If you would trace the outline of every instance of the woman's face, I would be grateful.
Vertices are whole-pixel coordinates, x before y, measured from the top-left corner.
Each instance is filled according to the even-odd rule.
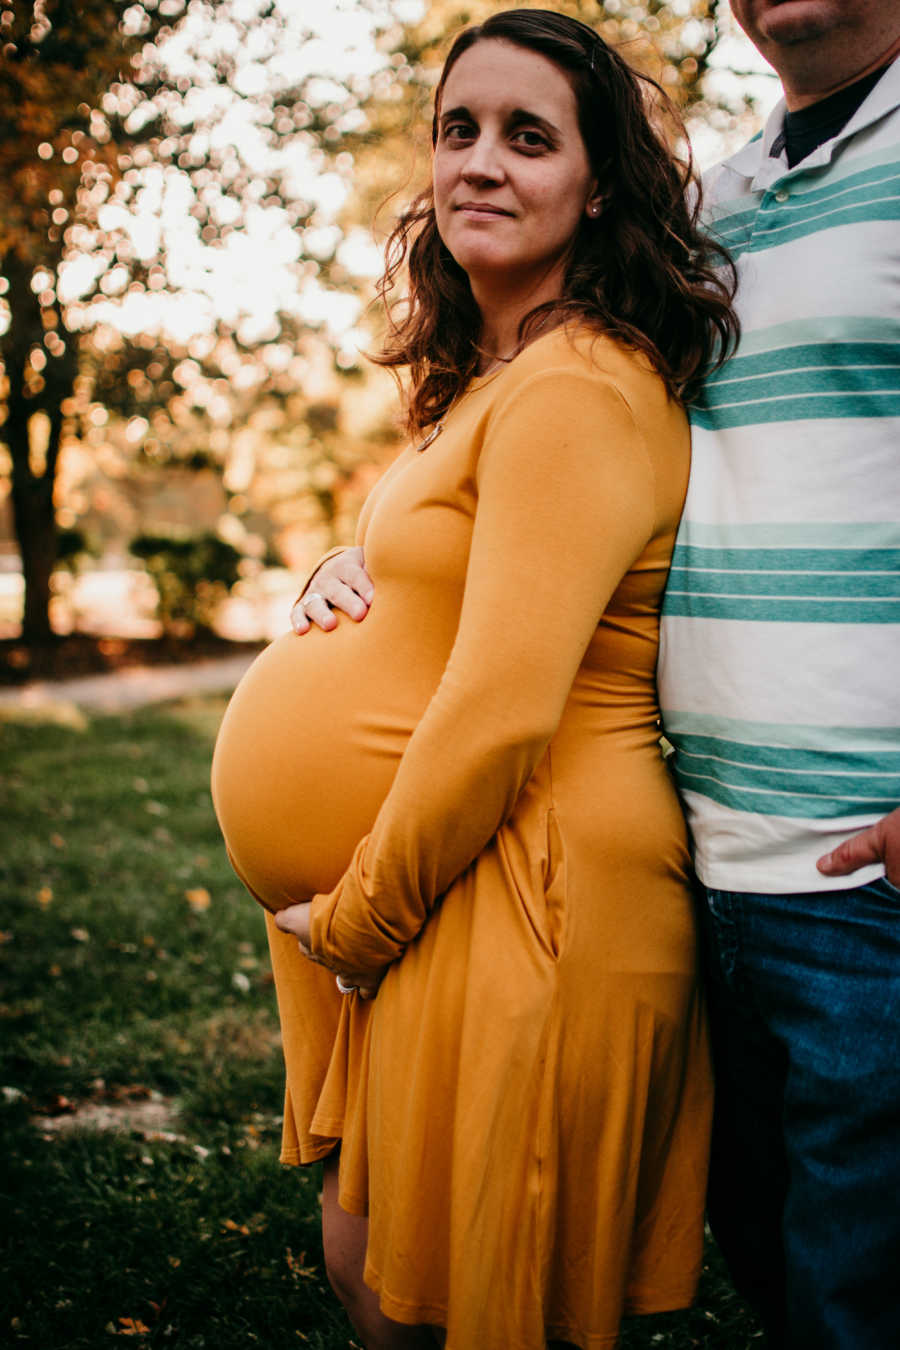
[[[456,60],[443,87],[438,114],[438,133],[433,162],[433,183],[437,226],[446,247],[468,275],[475,293],[508,289],[544,300],[560,295],[567,251],[597,188],[578,126],[575,94],[564,72],[544,56],[500,39],[481,39]]]

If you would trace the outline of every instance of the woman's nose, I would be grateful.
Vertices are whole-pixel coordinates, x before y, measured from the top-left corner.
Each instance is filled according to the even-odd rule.
[[[471,146],[462,169],[462,178],[468,182],[501,182],[504,175],[498,146],[487,138],[482,136]]]

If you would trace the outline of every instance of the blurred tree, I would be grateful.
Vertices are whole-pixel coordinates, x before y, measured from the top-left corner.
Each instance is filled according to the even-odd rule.
[[[329,267],[340,233],[329,227],[321,196],[341,197],[341,165],[326,174],[371,87],[365,60],[349,61],[340,81],[317,49],[316,25],[289,0],[48,0],[0,0],[0,355],[5,418],[0,434],[10,453],[13,514],[25,580],[24,638],[32,642],[50,638],[49,595],[56,550],[54,490],[64,426],[87,401],[77,393],[86,337],[101,324],[132,334],[155,329],[164,348],[169,342],[158,301],[181,294],[186,300],[173,321],[184,329],[229,332],[244,348],[323,322],[323,310],[304,313],[298,299],[302,291],[329,285]],[[388,21],[390,0],[336,0],[360,19],[349,53]],[[272,288],[282,292],[266,309],[251,277],[261,252],[267,258]],[[308,192],[318,173],[319,199]]]
[[[111,182],[120,170],[110,121],[97,112],[100,98],[139,50],[144,38],[136,24],[121,24],[125,7],[93,0],[78,4],[45,0],[25,5],[4,0],[0,9],[0,105],[0,267],[9,322],[0,340],[6,387],[6,419],[2,431],[12,459],[12,503],[26,583],[24,633],[30,640],[50,635],[47,609],[50,575],[56,559],[53,492],[64,420],[78,370],[77,338],[67,332],[66,316],[56,285],[66,248],[67,226],[84,192],[95,182]],[[147,15],[147,23],[158,29],[163,18]]]

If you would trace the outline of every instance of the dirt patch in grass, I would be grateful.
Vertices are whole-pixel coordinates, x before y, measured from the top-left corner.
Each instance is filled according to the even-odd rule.
[[[148,1099],[118,1102],[106,1101],[88,1101],[60,1114],[32,1117],[32,1123],[45,1137],[63,1135],[79,1129],[125,1132],[139,1135],[146,1139],[155,1139],[173,1142],[185,1137],[172,1128],[177,1120],[178,1108],[176,1099],[168,1099],[158,1093],[152,1093]]]
[[[205,1062],[213,1064],[226,1057],[232,1061],[256,1061],[266,1058],[281,1047],[281,1036],[279,1027],[265,1010],[259,1011],[248,1017],[242,1009],[226,1009],[219,1013],[213,1014],[205,1020],[200,1034]],[[266,973],[266,983],[272,978]]]

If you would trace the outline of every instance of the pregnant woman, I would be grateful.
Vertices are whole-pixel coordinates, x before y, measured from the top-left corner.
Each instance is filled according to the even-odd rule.
[[[215,805],[236,871],[267,910],[287,1069],[283,1161],[324,1161],[323,1222],[329,1274],[369,1350],[446,1344],[449,1350],[540,1350],[549,1343],[612,1347],[621,1316],[687,1305],[699,1274],[711,1088],[695,949],[684,824],[659,751],[655,683],[658,611],[688,474],[689,438],[682,400],[734,333],[729,291],[712,267],[722,262],[685,201],[685,179],[646,119],[639,79],[583,24],[534,9],[498,14],[454,42],[435,95],[433,185],[401,219],[389,247],[388,282],[407,264],[410,299],[383,361],[410,369],[410,444],[376,486],[361,515],[357,539],[376,590],[366,621],[279,639],[257,660],[234,695],[221,729],[213,769]]]

